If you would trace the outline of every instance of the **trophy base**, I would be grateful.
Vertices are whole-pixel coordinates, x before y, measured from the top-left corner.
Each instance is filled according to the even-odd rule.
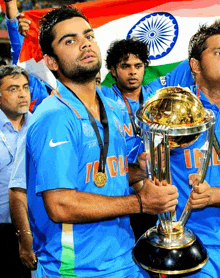
[[[189,273],[198,270],[204,266],[208,260],[207,252],[205,248],[199,238],[190,230],[185,227],[179,227],[171,232],[167,233],[161,232],[160,227],[153,227],[145,232],[139,239],[135,245],[132,252],[133,258],[138,265],[145,270],[157,273],[172,275],[183,274]]]

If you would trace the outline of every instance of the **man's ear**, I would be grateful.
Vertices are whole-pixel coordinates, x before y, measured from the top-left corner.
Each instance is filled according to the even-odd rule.
[[[116,71],[114,67],[112,65],[111,68],[111,74],[115,79],[116,77]]]
[[[54,57],[46,55],[45,54],[43,58],[45,63],[51,71],[57,71],[58,69],[58,65],[56,59]]]
[[[196,74],[200,73],[201,69],[200,65],[200,61],[194,58],[191,58],[189,64],[190,62],[190,66],[193,73]]]

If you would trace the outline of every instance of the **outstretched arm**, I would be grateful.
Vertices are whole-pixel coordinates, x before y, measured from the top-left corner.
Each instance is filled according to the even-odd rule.
[[[16,17],[18,13],[17,5],[16,0],[4,0],[6,9],[6,14],[8,18],[8,19],[12,19]]]
[[[16,17],[18,14],[18,12],[16,0],[3,0],[5,1],[6,11],[7,21],[6,19],[7,30],[8,32],[11,45],[11,55],[13,62],[13,64],[17,64],[24,38],[19,34],[18,29],[18,21]]]

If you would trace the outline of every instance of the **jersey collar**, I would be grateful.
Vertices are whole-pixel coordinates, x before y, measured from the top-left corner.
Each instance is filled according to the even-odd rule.
[[[112,85],[112,89],[116,95],[117,95],[123,100],[124,100],[121,92],[117,86],[116,82],[115,84]],[[144,102],[146,101],[148,97],[146,95],[146,91],[144,87],[142,85],[141,87],[141,92],[143,96]],[[133,100],[134,99],[126,98],[130,100],[128,101],[135,102],[137,103],[137,101]]]
[[[72,92],[58,80],[57,81],[57,90],[61,96],[63,98],[60,98],[55,92],[55,95],[57,98],[71,109],[71,105],[80,117],[82,119],[89,119],[88,113],[87,112],[85,108],[82,104],[80,100],[76,98]],[[111,108],[109,104],[107,103],[105,98],[102,92],[96,87],[96,93],[99,94],[100,97],[103,103],[106,110],[106,112],[110,110],[111,110]],[[70,105],[66,104],[69,103]],[[66,102],[63,101],[65,100]]]

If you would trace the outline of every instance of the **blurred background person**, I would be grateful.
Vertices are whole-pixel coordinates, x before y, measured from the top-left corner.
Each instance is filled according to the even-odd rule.
[[[8,190],[9,182],[14,163],[17,150],[23,143],[26,135],[28,123],[31,116],[30,112],[28,111],[30,103],[29,78],[28,73],[23,69],[17,66],[9,66],[0,67],[0,151],[0,212],[0,233],[2,256],[0,264],[1,276],[5,278],[12,278],[16,277],[23,278],[29,278],[31,274],[29,269],[22,263],[19,257],[19,250],[18,239],[21,239],[20,234],[11,222],[9,206],[9,195]],[[24,241],[20,241],[20,250],[27,247],[23,236]],[[26,236],[30,236],[27,233]],[[18,238],[16,235],[17,232]]]

